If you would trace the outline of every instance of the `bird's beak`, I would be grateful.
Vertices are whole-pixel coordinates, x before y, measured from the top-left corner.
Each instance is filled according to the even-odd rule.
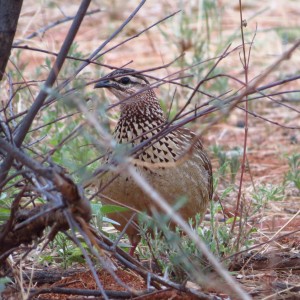
[[[95,87],[93,88],[106,88],[111,87],[113,86],[112,82],[108,81],[110,80],[104,79],[102,80],[101,80],[93,86]]]

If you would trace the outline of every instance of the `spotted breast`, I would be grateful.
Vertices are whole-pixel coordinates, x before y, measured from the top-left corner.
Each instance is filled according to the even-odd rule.
[[[143,142],[150,140],[151,142],[135,155],[133,162],[136,169],[151,185],[158,192],[173,206],[181,198],[187,200],[178,211],[185,220],[194,217],[196,213],[205,213],[209,201],[212,197],[212,170],[210,161],[201,142],[192,131],[184,128],[179,128],[166,134],[163,131],[166,125],[166,119],[154,91],[145,77],[131,69],[117,69],[103,78],[96,84],[94,88],[105,88],[121,101],[121,114],[114,132],[114,139],[120,144],[132,147],[139,145]],[[94,183],[102,192],[105,197],[101,200],[105,203],[118,203],[135,210],[151,213],[151,208],[159,209],[135,182],[125,171],[117,174],[112,170],[103,175],[95,178]],[[126,232],[132,244],[131,255],[140,239],[139,230],[134,221],[127,229]],[[110,217],[116,220],[120,225],[115,227],[121,230],[125,227],[132,214],[132,210],[120,213],[113,213]]]

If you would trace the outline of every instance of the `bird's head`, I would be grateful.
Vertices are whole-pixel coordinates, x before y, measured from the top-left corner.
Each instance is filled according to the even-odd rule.
[[[94,88],[106,88],[120,100],[120,101],[128,98],[129,102],[131,97],[136,98],[141,93],[147,90],[147,86],[149,86],[149,82],[143,75],[136,73],[136,71],[132,69],[125,68],[123,69],[119,69],[112,72],[102,78],[95,84]],[[136,100],[135,98],[131,100]]]

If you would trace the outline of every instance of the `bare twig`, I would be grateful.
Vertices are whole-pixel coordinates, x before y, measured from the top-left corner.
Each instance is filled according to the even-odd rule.
[[[241,168],[241,172],[238,193],[236,207],[233,221],[231,229],[231,235],[235,227],[235,225],[238,214],[240,215],[240,220],[239,224],[240,226],[236,242],[236,248],[238,251],[239,247],[240,239],[242,227],[243,215],[243,205],[240,203],[241,199],[242,187],[246,163],[248,132],[248,94],[245,97],[246,100],[245,105],[245,122],[244,133],[243,154]],[[241,0],[239,0],[240,24],[241,35],[243,48],[243,52],[242,65],[244,70],[245,80],[245,87],[248,88],[248,72],[249,66],[250,52],[247,60],[246,51],[244,36],[244,22],[242,12],[242,4]],[[255,35],[253,38],[254,39]],[[253,44],[253,39],[252,42]]]
[[[142,0],[138,6],[136,8],[130,15],[121,25],[116,31],[114,31],[112,35],[108,38],[95,50],[93,52],[89,57],[89,60],[94,59],[97,54],[113,39],[118,35],[133,18],[138,12],[144,4],[145,4],[146,0]],[[73,76],[71,77],[60,85],[57,89],[60,90],[63,88],[77,76],[77,74],[81,72],[89,63],[85,62],[76,70],[74,72]]]
[[[36,31],[23,38],[22,40],[16,41],[13,43],[13,47],[16,48],[18,47],[15,47],[23,43],[28,40],[40,35],[44,34],[46,31],[66,22],[68,22],[74,19],[76,17],[72,16],[69,16],[64,18],[50,23]],[[96,9],[86,12],[86,16],[90,15],[95,14],[102,11],[99,9]]]
[[[91,0],[82,0],[82,1],[75,18],[72,24],[65,40],[63,44],[60,52],[52,68],[46,81],[43,89],[41,90],[26,116],[24,118],[14,138],[14,142],[17,147],[21,146],[26,135],[36,115],[42,106],[51,88],[54,83],[61,68],[65,60],[67,54],[72,44],[81,23],[84,17],[89,5]],[[5,179],[11,166],[13,160],[13,156],[8,154],[6,158],[2,164],[0,170],[0,190],[3,186],[2,183]]]

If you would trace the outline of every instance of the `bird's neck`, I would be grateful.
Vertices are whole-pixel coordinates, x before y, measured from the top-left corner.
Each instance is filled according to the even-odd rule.
[[[121,103],[121,114],[119,122],[123,122],[125,120],[131,121],[137,123],[143,122],[147,121],[159,123],[159,125],[165,122],[166,119],[159,102],[153,90],[148,90],[144,92],[135,96],[127,102]]]
[[[144,140],[152,136],[162,129],[162,125],[166,123],[166,119],[156,96],[154,92],[145,97],[143,95],[135,101],[131,101],[127,103],[123,103],[121,107],[121,115],[115,130],[115,139],[120,143],[126,143],[131,142],[134,144],[138,144]]]

